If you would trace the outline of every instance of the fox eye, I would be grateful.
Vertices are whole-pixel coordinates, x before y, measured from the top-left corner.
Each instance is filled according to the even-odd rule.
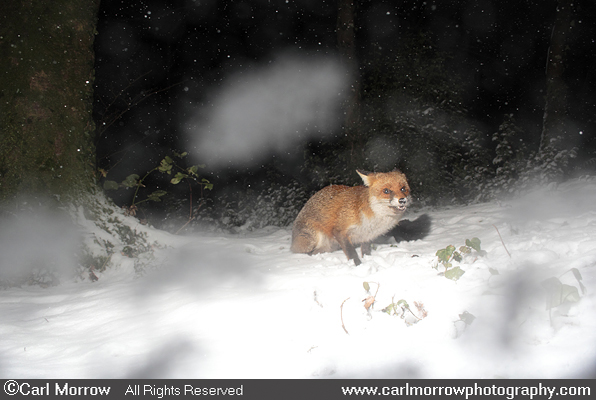
[[[402,193],[406,193],[407,191],[408,190],[404,187],[402,187],[401,190]]]
[[[391,192],[391,190],[387,188],[385,188],[384,190],[383,188],[383,193],[386,194],[390,194]]]

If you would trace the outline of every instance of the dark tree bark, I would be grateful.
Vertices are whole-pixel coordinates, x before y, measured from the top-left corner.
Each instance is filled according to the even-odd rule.
[[[565,57],[566,39],[570,33],[572,13],[572,4],[571,0],[558,0],[556,17],[552,31],[546,66],[546,93],[542,132],[540,144],[540,152],[544,152],[548,148],[554,148],[555,150],[564,149],[571,146],[565,139],[568,134],[566,131],[565,122],[567,114],[567,86],[564,80]]]
[[[94,59],[93,44],[96,28],[99,0],[54,0],[50,1],[28,0],[1,1],[0,8],[0,201],[6,201],[20,195],[43,196],[67,196],[93,186],[94,160],[92,105],[92,97],[94,78]]]
[[[359,68],[356,53],[355,18],[355,0],[338,0],[337,34],[338,46],[340,53],[347,64],[352,81],[351,90],[344,106],[345,113],[344,128],[347,137],[351,147],[351,159],[352,163],[358,164],[358,153],[362,148],[362,139],[358,128],[360,103],[360,83]]]

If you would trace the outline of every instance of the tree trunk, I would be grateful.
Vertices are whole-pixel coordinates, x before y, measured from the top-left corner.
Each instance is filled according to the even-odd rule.
[[[14,1],[2,1],[0,16],[0,201],[6,201],[21,195],[67,197],[93,186],[94,162],[92,103],[94,76],[94,59],[93,44],[96,28],[99,0],[56,0],[48,1],[30,0]]]
[[[543,118],[543,126],[540,144],[540,153],[549,147],[557,150],[564,149],[568,133],[566,132],[565,121],[567,114],[567,87],[563,78],[564,71],[566,38],[571,28],[571,17],[572,13],[570,0],[558,0],[557,12],[552,32],[546,67],[546,91],[545,106]]]
[[[344,108],[345,112],[344,129],[349,143],[351,147],[350,152],[350,161],[354,164],[359,164],[359,153],[363,145],[361,136],[358,128],[360,101],[360,83],[359,68],[356,56],[355,25],[355,0],[338,0],[337,34],[338,46],[340,52],[348,66],[348,69],[352,79],[351,92],[346,100]]]

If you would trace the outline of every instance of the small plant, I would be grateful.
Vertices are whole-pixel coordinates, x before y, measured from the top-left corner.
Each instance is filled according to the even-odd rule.
[[[363,282],[363,286],[367,293],[369,293],[369,296],[362,300],[364,303],[364,307],[368,312],[373,305],[376,300],[376,296],[378,293],[380,286],[381,285],[375,282],[371,282],[371,283],[375,283],[377,285],[377,289],[374,295],[370,295],[370,286],[369,282]]]
[[[398,316],[409,326],[414,324],[427,317],[428,313],[421,302],[413,302],[417,310],[417,314],[412,311],[408,303],[404,299],[395,302],[393,297],[392,302],[381,311],[389,315]],[[370,318],[371,310],[374,305],[378,293],[380,288],[380,284],[376,282],[368,282],[363,282],[363,286],[368,296],[362,300],[365,308]],[[348,296],[342,303],[340,307],[340,316],[342,327],[346,334],[350,334],[345,326],[343,318],[343,306],[349,298]],[[377,286],[374,295],[370,292],[371,287],[369,285],[373,283]],[[320,305],[317,300],[315,291],[315,302]]]
[[[477,256],[485,256],[486,252],[481,249],[481,242],[479,238],[475,237],[471,239],[466,239],[465,244],[456,249],[456,246],[450,245],[443,249],[438,250],[436,253],[437,258],[437,264],[433,267],[438,269],[439,264],[443,265],[445,269],[444,276],[449,279],[457,281],[465,272],[458,266],[453,266],[454,261],[459,263],[462,262],[465,257],[471,255],[474,250]]]
[[[405,321],[405,323],[409,326],[414,324],[426,317],[428,313],[424,308],[423,304],[415,301],[414,304],[417,310],[418,315],[412,311],[409,305],[406,300],[402,299],[396,302],[395,302],[393,297],[392,302],[386,307],[382,311],[390,315],[398,316]],[[413,316],[415,319],[408,318],[409,315]]]
[[[546,291],[546,309],[549,310],[549,316],[552,326],[552,309],[560,306],[566,303],[575,303],[580,301],[580,295],[578,290],[575,286],[564,284],[556,277],[552,277],[542,281],[542,286]],[[581,274],[577,268],[572,268],[563,274],[571,271],[576,279],[583,295],[587,291],[585,287],[582,283],[582,278]]]
[[[159,165],[145,173],[142,178],[137,174],[129,174],[120,184],[111,180],[106,180],[103,186],[105,191],[112,190],[116,190],[121,187],[132,188],[136,188],[131,204],[125,210],[126,215],[136,215],[139,204],[148,201],[160,202],[162,197],[168,193],[166,190],[156,190],[150,193],[143,200],[138,200],[139,191],[142,187],[146,187],[144,183],[148,176],[157,171],[163,174],[174,175],[170,180],[171,184],[176,185],[183,180],[187,180],[189,185],[190,192],[191,214],[187,223],[196,217],[192,215],[192,183],[199,184],[202,193],[203,188],[210,190],[214,187],[206,178],[200,178],[198,172],[199,168],[204,168],[206,165],[195,165],[185,168],[177,164],[174,159],[181,160],[189,154],[186,152],[181,153],[173,152],[173,158],[167,155],[161,160]],[[107,171],[101,170],[100,171],[105,178]]]
[[[471,325],[476,318],[475,316],[467,311],[462,312],[464,313],[459,314],[459,319],[453,322],[456,330],[456,337],[459,337],[467,328],[467,327]]]
[[[411,325],[421,320],[427,316],[427,312],[424,308],[423,304],[418,302],[414,302],[418,315],[411,310],[407,301],[402,299],[396,302],[395,302],[393,297],[392,302],[386,307],[382,311],[390,315],[398,316],[405,321],[407,325]],[[380,284],[375,282],[363,282],[363,287],[369,295],[363,300],[365,309],[370,312],[370,309],[376,301],[376,297],[380,288]],[[370,283],[374,283],[378,286],[374,295],[370,295]],[[415,319],[413,320],[407,317],[411,314]],[[407,311],[410,314],[406,314]]]

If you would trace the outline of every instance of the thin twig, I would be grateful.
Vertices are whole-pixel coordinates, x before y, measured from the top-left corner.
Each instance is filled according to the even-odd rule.
[[[504,242],[497,227],[493,224],[492,226],[495,228],[502,243],[502,244],[506,251],[509,257],[512,258],[511,254],[509,252],[506,247]]]
[[[346,333],[347,334],[349,335],[349,333],[345,327],[343,319],[343,306],[345,302],[349,299],[349,297],[343,301],[340,307],[340,314],[342,325],[342,327]]]
[[[318,297],[316,289],[314,292],[314,300],[319,307],[323,308],[323,305],[318,301]]]
[[[376,297],[378,293],[380,286],[381,285],[377,282],[373,282],[377,284],[377,289],[374,296],[373,296],[375,299],[376,301]]]
[[[199,210],[203,206],[204,202],[205,201],[201,198],[198,205],[195,213],[192,212],[192,189],[191,187],[190,198],[191,209],[188,221],[180,228],[176,231],[176,235],[180,233],[188,224],[197,218]]]
[[[422,319],[420,318],[415,314],[413,312],[410,308],[409,306],[407,307],[405,307],[416,319],[420,321]]]
[[[190,220],[193,216],[193,212],[192,208],[193,204],[192,193],[192,185],[190,181],[188,179],[187,182],[189,186],[189,218]]]
[[[188,224],[194,220],[196,216],[194,216],[190,218],[189,219],[181,228],[180,227],[178,231],[176,231],[175,235],[178,235]]]

